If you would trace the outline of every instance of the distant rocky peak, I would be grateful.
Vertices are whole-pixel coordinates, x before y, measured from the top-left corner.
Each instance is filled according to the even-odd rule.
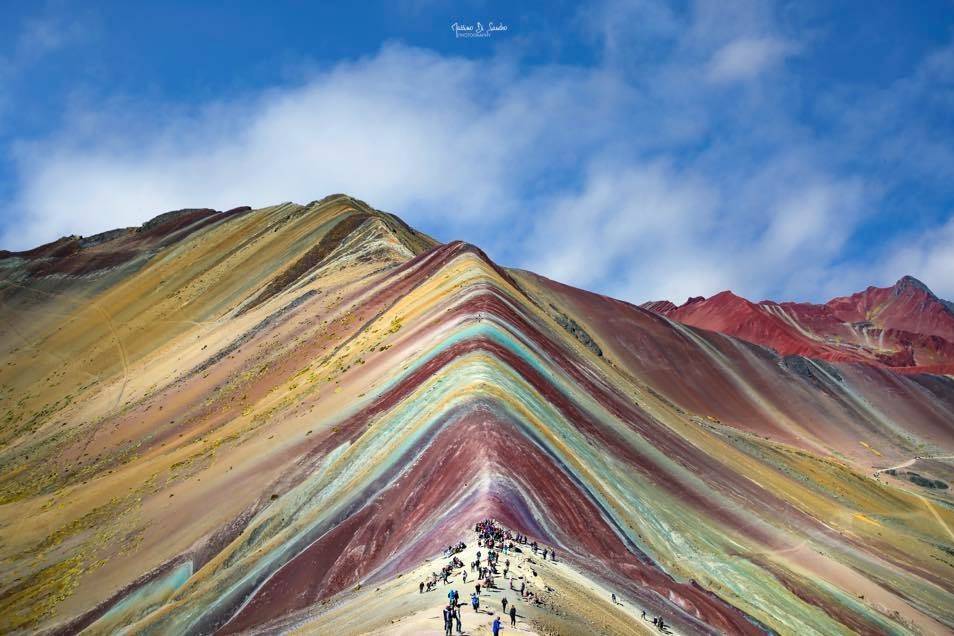
[[[906,274],[893,285],[894,294],[898,296],[908,291],[920,291],[932,297],[936,297],[930,289],[922,282],[914,277]]]
[[[954,302],[940,298],[926,285],[921,281],[911,275],[906,275],[899,279],[892,288],[894,297],[898,297],[911,292],[919,292],[924,294],[929,298],[938,303],[949,313],[954,317]]]

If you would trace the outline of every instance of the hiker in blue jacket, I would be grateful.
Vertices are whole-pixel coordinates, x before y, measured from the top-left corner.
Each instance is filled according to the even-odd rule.
[[[493,636],[499,636],[500,631],[502,628],[502,623],[498,615],[493,622],[492,627]]]

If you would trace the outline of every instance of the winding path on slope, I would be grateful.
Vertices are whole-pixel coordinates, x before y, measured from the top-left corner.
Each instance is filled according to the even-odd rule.
[[[66,357],[59,355],[54,352],[44,350],[36,345],[11,322],[5,325],[26,347],[38,354],[51,358],[64,365],[68,365],[69,361]],[[84,374],[92,380],[99,380],[98,376],[89,372],[84,369],[78,369],[79,373]],[[14,312],[18,310],[9,308],[5,302],[0,301],[0,306],[5,311]],[[64,317],[69,317],[69,314],[52,314]]]
[[[941,456],[916,456],[901,463],[895,466],[890,467],[877,470],[874,474],[875,478],[884,472],[910,467],[920,460],[939,460],[954,459],[954,455],[945,455]],[[926,507],[939,524],[954,541],[954,530],[945,522],[929,499],[922,494],[912,491],[908,491],[922,501]]]
[[[121,363],[123,368],[123,381],[113,407],[113,411],[118,411],[124,393],[129,381],[129,371],[128,360],[126,350],[120,338],[114,322],[111,315],[95,301],[89,300],[89,305],[91,306],[103,316],[119,350]],[[77,305],[84,304],[63,294],[55,294],[37,289],[10,281],[2,281],[3,283],[17,287],[53,298],[63,298]]]
[[[935,460],[954,459],[954,455],[945,455],[943,456],[916,456],[897,465],[876,470],[875,472],[875,476],[887,471],[900,469],[909,467],[919,460]]]

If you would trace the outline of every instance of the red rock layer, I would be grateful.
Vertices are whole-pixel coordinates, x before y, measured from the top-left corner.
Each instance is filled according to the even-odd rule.
[[[726,290],[707,299],[693,298],[678,308],[667,301],[646,302],[641,307],[685,324],[734,336],[770,348],[783,355],[799,355],[823,360],[843,362],[862,362],[891,368],[904,373],[954,373],[954,312],[950,304],[937,298],[925,285],[910,277],[905,277],[889,288],[872,287],[850,296],[836,298],[825,304],[763,301],[755,304]]]

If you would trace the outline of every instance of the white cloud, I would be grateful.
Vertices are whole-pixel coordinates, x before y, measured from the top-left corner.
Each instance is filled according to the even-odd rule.
[[[603,128],[598,122],[570,138],[553,132],[571,127],[584,113],[600,112],[602,100],[620,89],[598,72],[553,74],[547,71],[518,77],[506,62],[477,63],[392,44],[370,58],[341,64],[298,85],[231,103],[213,105],[191,115],[182,115],[152,126],[136,113],[124,113],[115,106],[76,115],[73,126],[51,140],[22,146],[18,155],[23,182],[11,207],[20,217],[15,227],[2,237],[3,247],[24,248],[66,233],[90,233],[121,225],[133,225],[163,210],[200,206],[226,208],[242,204],[261,206],[287,200],[306,202],[332,192],[348,192],[421,223],[440,221],[450,232],[479,220],[485,224],[508,212],[520,183],[562,153],[580,147]]]
[[[594,67],[523,66],[506,55],[475,61],[390,43],[368,57],[339,63],[286,85],[188,111],[174,104],[99,103],[73,113],[64,129],[44,140],[20,143],[15,157],[21,178],[3,214],[17,219],[0,238],[0,248],[27,248],[69,233],[86,234],[139,223],[160,212],[183,207],[262,206],[288,200],[307,202],[333,192],[349,192],[445,240],[461,238],[480,244],[504,264],[527,268],[560,280],[634,301],[712,294],[727,288],[752,298],[817,299],[868,284],[879,270],[859,256],[844,264],[846,246],[879,201],[871,180],[839,165],[838,134],[848,134],[852,147],[861,146],[856,128],[820,139],[791,112],[789,87],[779,63],[798,48],[776,30],[764,10],[736,2],[728,26],[720,7],[702,2],[688,18],[644,0],[629,7],[627,15],[646,16],[638,32],[665,43],[666,59],[644,58],[635,71],[624,62],[634,45],[606,11],[588,14],[588,27],[606,40],[606,60]],[[896,251],[890,268],[917,275],[941,290],[951,252],[929,232]],[[756,91],[739,91],[728,100],[722,83],[754,77],[774,67]]]
[[[86,16],[68,21],[54,15],[48,8],[19,25],[15,37],[11,37],[0,43],[0,134],[7,133],[6,111],[15,107],[16,83],[30,77],[43,63],[55,58],[56,54],[65,52],[68,48],[90,38],[95,30]]]
[[[926,283],[934,293],[947,300],[954,300],[954,214],[952,214],[944,225],[912,236],[907,236],[896,242],[880,266],[880,278],[884,284],[891,284],[905,274],[912,275]]]
[[[622,165],[600,160],[591,167],[581,189],[555,197],[546,206],[548,213],[540,215],[523,249],[528,260],[527,267],[578,286],[600,289],[619,297],[636,300],[668,299],[680,302],[693,295],[711,295],[727,288],[759,299],[767,292],[781,287],[795,294],[809,294],[816,290],[822,271],[831,266],[856,225],[865,194],[859,182],[832,181],[801,165],[765,166],[772,179],[756,176],[742,183],[721,182],[718,176],[684,171],[664,163]]]
[[[715,52],[708,64],[707,76],[710,81],[717,83],[724,83],[751,79],[761,74],[782,61],[786,57],[794,52],[795,48],[790,42],[774,37],[743,37],[726,44]]]
[[[770,213],[770,220],[761,240],[763,250],[762,259],[772,260],[836,254],[848,238],[848,233],[856,224],[856,215],[863,197],[863,189],[859,183],[851,181],[838,183],[816,180],[783,195]]]
[[[620,166],[613,162],[601,162],[590,167],[581,191],[557,195],[546,203],[546,213],[539,216],[524,246],[529,268],[578,286],[594,288],[605,286],[616,272],[629,271],[670,258],[672,249],[680,250],[688,235],[707,232],[716,220],[713,215],[716,208],[715,196],[706,185],[688,175],[680,175],[663,163]]]

